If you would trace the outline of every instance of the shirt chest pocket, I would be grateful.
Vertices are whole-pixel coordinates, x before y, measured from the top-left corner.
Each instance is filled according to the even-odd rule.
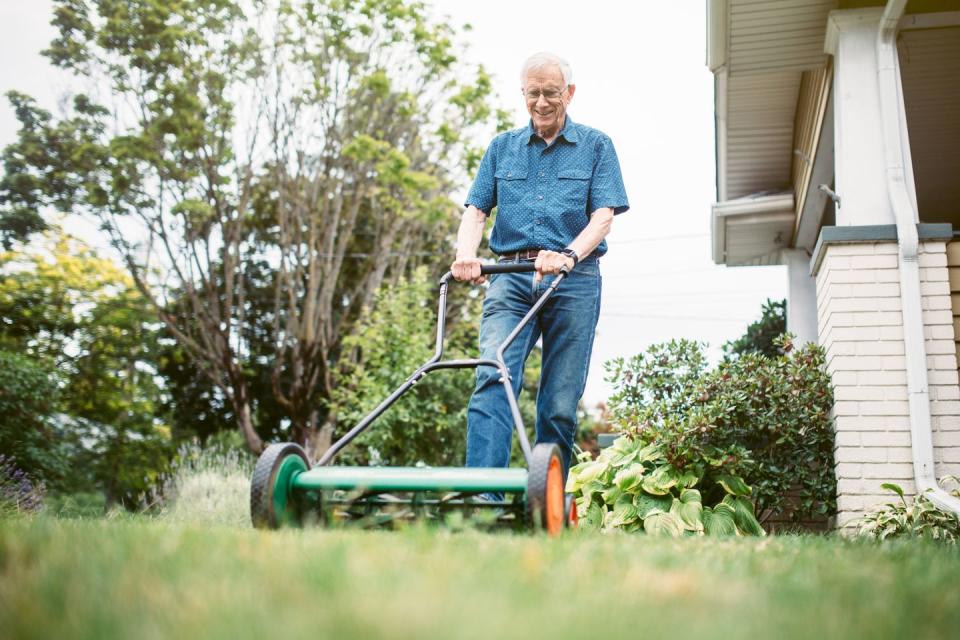
[[[558,197],[564,211],[586,212],[591,174],[583,170],[569,169],[558,171]]]
[[[497,205],[514,204],[521,202],[525,194],[527,183],[527,173],[526,169],[504,168],[496,171],[495,175],[497,192]]]

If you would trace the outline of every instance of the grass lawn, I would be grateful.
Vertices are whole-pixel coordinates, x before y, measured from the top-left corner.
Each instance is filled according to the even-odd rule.
[[[143,518],[113,520],[64,520],[41,517],[0,522],[0,634],[4,638],[264,638],[268,637],[397,638],[756,638],[955,638],[960,625],[960,550],[918,542],[877,544],[818,537],[775,537],[763,539],[658,539],[642,536],[579,534],[556,540],[533,536],[413,529],[397,532],[303,530],[274,532],[171,524]]]

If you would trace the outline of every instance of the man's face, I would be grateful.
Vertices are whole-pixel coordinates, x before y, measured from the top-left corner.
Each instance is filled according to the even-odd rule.
[[[575,90],[574,84],[568,87],[564,85],[562,74],[558,66],[550,66],[533,70],[528,73],[522,88],[527,108],[533,122],[534,128],[541,137],[554,137],[563,126],[566,110]]]

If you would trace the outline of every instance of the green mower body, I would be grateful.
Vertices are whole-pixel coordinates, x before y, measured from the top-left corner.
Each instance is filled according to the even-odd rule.
[[[257,528],[273,528],[310,523],[328,524],[356,522],[364,526],[379,526],[412,520],[444,522],[462,519],[464,515],[481,524],[543,530],[554,535],[576,523],[576,508],[571,498],[563,493],[564,473],[558,446],[544,442],[530,448],[502,354],[554,291],[567,273],[560,273],[499,348],[496,359],[442,360],[447,288],[452,276],[449,272],[441,278],[436,351],[433,358],[414,372],[406,381],[365,418],[329,448],[317,462],[312,465],[305,451],[295,443],[271,444],[257,461],[251,483],[251,519]],[[515,431],[528,468],[375,467],[333,466],[333,457],[423,377],[434,370],[486,366],[498,368],[515,425]],[[531,263],[483,265],[482,273],[528,272],[535,270]],[[504,496],[498,500],[489,499],[490,494]]]

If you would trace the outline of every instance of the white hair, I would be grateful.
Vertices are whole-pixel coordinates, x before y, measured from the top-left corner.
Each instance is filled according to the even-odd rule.
[[[558,67],[562,75],[565,87],[573,84],[573,78],[572,69],[568,61],[552,53],[543,51],[533,54],[525,61],[521,69],[521,85],[525,84],[528,74],[532,71],[541,69],[547,67]]]

